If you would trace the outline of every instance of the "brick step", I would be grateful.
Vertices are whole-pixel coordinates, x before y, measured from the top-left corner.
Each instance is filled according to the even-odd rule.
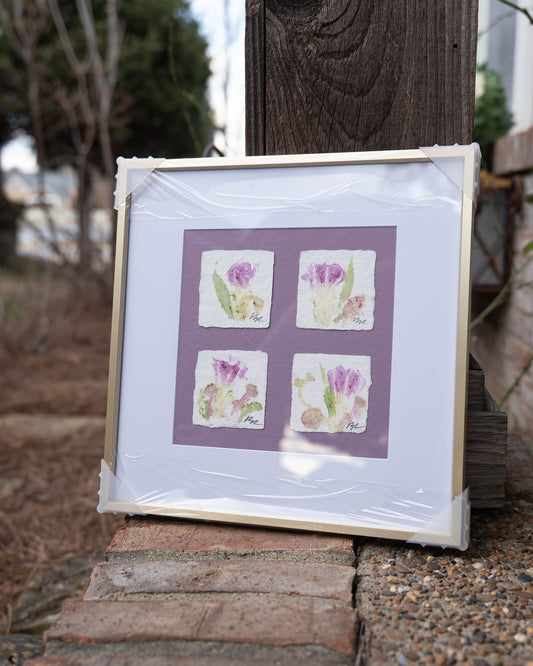
[[[83,601],[66,603],[57,621],[45,635],[45,656],[27,663],[33,666],[123,665],[180,663],[196,666],[215,664],[226,665],[248,663],[284,666],[318,666],[330,664],[353,664],[359,623],[357,612],[352,606],[355,555],[352,540],[342,536],[193,522],[152,517],[130,519],[127,526],[116,531],[107,551],[107,560],[95,567]]]

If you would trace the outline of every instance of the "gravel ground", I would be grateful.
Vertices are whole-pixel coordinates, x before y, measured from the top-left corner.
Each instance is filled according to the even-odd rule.
[[[364,633],[360,648],[359,664],[423,664],[479,666],[533,665],[533,549],[531,535],[533,516],[533,481],[531,477],[533,450],[526,438],[511,438],[508,459],[508,501],[503,509],[473,511],[470,548],[464,552],[373,540],[360,542],[358,564],[357,607],[364,621]]]

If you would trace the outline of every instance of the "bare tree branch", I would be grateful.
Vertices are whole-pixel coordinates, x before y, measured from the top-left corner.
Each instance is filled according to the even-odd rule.
[[[502,305],[510,295],[514,289],[521,288],[524,284],[517,284],[517,279],[520,273],[524,271],[533,261],[533,254],[523,262],[521,266],[515,269],[511,276],[494,299],[482,311],[470,324],[470,330],[473,330],[477,326],[492,312]]]
[[[42,119],[41,96],[41,81],[37,55],[38,45],[47,17],[46,6],[43,0],[38,0],[28,8],[28,15],[24,16],[24,11],[22,0],[10,0],[11,15],[3,0],[0,0],[0,18],[2,22],[2,27],[12,47],[24,64],[28,79],[27,90],[27,97],[37,156],[38,174],[38,193],[40,204],[44,214],[47,215],[44,199],[44,131]]]
[[[511,395],[518,386],[520,382],[523,377],[529,370],[533,362],[533,354],[531,354],[526,362],[519,372],[515,379],[510,386],[505,392],[498,404],[499,407],[503,407]]]
[[[76,55],[61,13],[56,0],[47,0],[50,13],[52,17],[66,58],[73,72],[85,72],[88,67],[88,63],[87,62],[83,65]]]
[[[81,268],[90,268],[91,259],[90,222],[90,201],[93,165],[89,161],[99,151],[107,182],[112,182],[114,174],[113,152],[111,141],[110,120],[114,92],[118,78],[118,67],[122,38],[122,34],[118,18],[117,0],[106,0],[106,13],[107,29],[105,38],[99,42],[91,0],[76,0],[76,6],[83,33],[84,42],[73,41],[58,0],[0,0],[0,19],[2,28],[14,51],[24,63],[27,82],[26,91],[36,149],[39,172],[39,192],[54,251],[59,254],[53,223],[44,203],[45,136],[42,104],[46,96],[57,103],[63,114],[62,128],[68,127],[74,152],[78,183],[78,208],[79,252]],[[53,74],[46,69],[46,60],[38,51],[44,47],[43,30],[50,19],[55,27],[58,39],[53,42],[58,45],[75,81],[74,85],[58,80],[51,86],[52,90],[43,91],[43,81],[49,82]]]
[[[533,17],[527,9],[523,7],[521,7],[515,3],[509,0],[498,0],[502,3],[522,13],[528,18],[529,22],[533,25]]]

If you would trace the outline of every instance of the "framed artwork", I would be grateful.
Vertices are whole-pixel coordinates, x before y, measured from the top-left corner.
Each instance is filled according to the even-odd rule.
[[[231,159],[163,160],[120,160],[117,193],[118,234],[105,453],[102,468],[100,509],[395,538],[464,548],[468,540],[467,498],[463,483],[472,215],[479,158],[476,145],[419,150]]]

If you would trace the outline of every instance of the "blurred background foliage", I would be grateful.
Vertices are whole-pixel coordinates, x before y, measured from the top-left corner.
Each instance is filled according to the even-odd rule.
[[[207,83],[210,73],[205,42],[185,0],[119,0],[117,4],[119,49],[118,74],[110,112],[110,127],[115,156],[165,156],[182,157],[199,155],[210,137],[212,129],[207,98]],[[13,0],[8,15],[13,24],[26,24],[22,29],[27,37],[33,40],[32,49],[39,78],[39,94],[45,142],[45,166],[57,166],[74,161],[72,135],[73,123],[60,96],[69,94],[73,108],[80,94],[78,80],[69,63],[46,2]],[[21,130],[36,138],[28,97],[28,68],[14,48],[2,20],[0,40],[0,121],[3,131],[0,138],[3,142],[12,138],[14,131]],[[88,47],[77,7],[80,3],[69,0],[59,0],[58,5],[75,54],[86,70],[90,69]],[[108,48],[108,21],[109,1],[93,0],[87,4],[92,13],[100,52]],[[95,165],[100,166],[97,144],[90,156]],[[40,4],[42,8],[40,15],[36,9]]]
[[[207,97],[210,70],[206,43],[191,12],[188,0],[0,0],[0,148],[22,133],[32,138],[36,155],[43,214],[48,216],[47,226],[53,230],[54,222],[44,203],[44,171],[69,166],[75,170],[77,182],[77,213],[79,268],[90,273],[92,262],[90,210],[97,182],[105,184],[106,209],[111,209],[116,157],[199,157],[213,135],[213,125]],[[8,263],[14,247],[14,219],[19,212],[9,205],[2,192],[0,204],[0,263]]]
[[[482,154],[482,168],[488,171],[492,171],[492,154],[495,141],[509,131],[513,124],[513,118],[507,106],[507,102],[500,75],[496,71],[488,69],[486,65],[479,65],[477,69],[476,84],[476,93],[473,138],[480,146]]]

